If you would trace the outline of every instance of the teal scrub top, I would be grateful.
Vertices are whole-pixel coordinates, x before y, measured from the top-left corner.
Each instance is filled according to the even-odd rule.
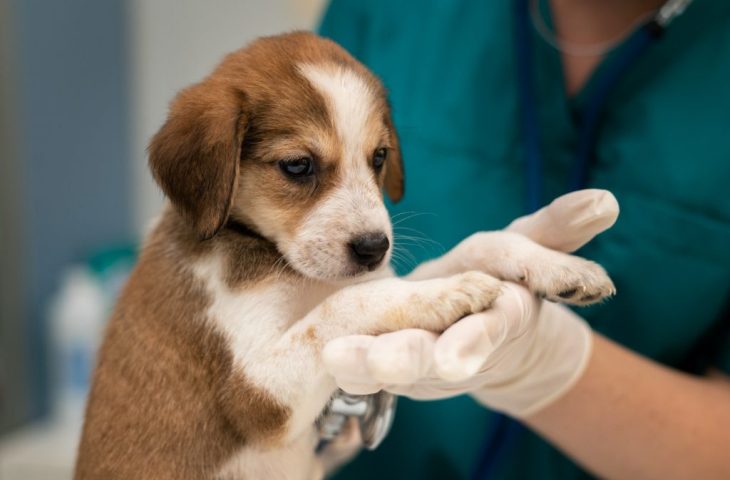
[[[601,123],[589,186],[613,191],[623,210],[617,224],[582,250],[580,254],[603,264],[614,280],[619,294],[606,304],[579,311],[596,330],[635,351],[671,367],[697,373],[714,366],[730,373],[730,18],[730,1],[696,0],[622,78],[611,95]],[[401,273],[421,261],[439,255],[475,231],[500,229],[525,212],[526,174],[516,76],[512,2],[475,0],[334,0],[324,18],[320,33],[337,41],[380,76],[389,90],[403,151],[406,175],[406,195],[391,211],[402,218],[395,235],[426,237],[426,242],[403,241],[410,252],[395,263]],[[478,461],[493,415],[466,396],[439,402],[401,401],[392,433],[376,452],[364,452],[337,477],[345,479],[469,479]],[[577,118],[594,81],[570,99],[565,93],[560,56],[533,31],[534,84],[544,164],[544,203],[565,192],[577,141]],[[583,478],[589,476],[554,447],[526,431],[501,457],[495,478]],[[596,71],[598,76],[615,53]]]

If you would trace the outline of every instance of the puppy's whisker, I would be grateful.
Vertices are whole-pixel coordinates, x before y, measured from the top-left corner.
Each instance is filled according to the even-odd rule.
[[[278,271],[279,265],[283,257],[284,256],[281,256],[271,265],[268,275],[275,275],[278,281]]]
[[[394,239],[397,241],[411,241],[417,243],[427,243],[443,248],[443,246],[438,242],[428,238],[416,236],[396,234]]]
[[[403,256],[401,252],[394,252],[391,258],[392,262],[399,270],[401,266],[408,268],[412,268],[416,266],[415,259],[411,260]]]
[[[407,266],[405,265],[400,261],[401,259],[393,257],[391,260],[391,267],[396,271],[407,268]]]
[[[417,237],[396,235],[393,242],[397,245],[412,246],[420,248],[426,251],[431,251],[434,247],[439,250],[438,254],[445,252],[446,250],[443,245],[438,242],[434,241],[430,239]]]
[[[270,272],[275,278],[277,282],[281,279],[287,268],[286,260],[284,256],[282,255],[274,262],[271,268]]]
[[[391,217],[392,220],[398,219],[400,217],[406,215],[417,214],[420,212],[412,211],[402,211],[404,212],[400,212],[393,215]]]
[[[400,258],[399,260],[403,269],[406,270],[413,270],[417,265],[416,263],[411,261],[406,258]]]
[[[434,213],[428,212],[403,212],[404,214],[402,218],[399,218],[398,215],[395,215],[391,218],[392,224],[394,227],[404,222],[405,221],[410,220],[417,217],[427,215],[438,216]]]
[[[397,255],[405,260],[409,260],[413,265],[414,266],[418,263],[416,257],[407,249],[400,249],[396,247],[394,247],[393,252],[393,256]]]
[[[398,238],[411,239],[417,239],[425,241],[433,244],[445,251],[446,250],[442,244],[430,238],[422,232],[414,228],[401,226],[399,227],[394,227],[394,237]],[[411,232],[410,234],[405,234],[398,233],[402,231]]]
[[[424,233],[419,230],[415,229],[415,228],[400,225],[393,227],[394,231],[406,231],[411,232],[416,235],[428,238]]]
[[[398,251],[411,253],[408,247],[410,246],[414,246],[416,245],[408,241],[396,241],[398,242],[394,242],[393,248],[394,252]]]

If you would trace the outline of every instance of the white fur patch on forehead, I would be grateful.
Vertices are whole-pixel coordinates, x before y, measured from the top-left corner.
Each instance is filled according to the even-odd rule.
[[[352,70],[343,66],[326,64],[322,65],[304,64],[299,66],[300,71],[325,98],[344,149],[346,160],[353,161],[363,153],[364,142],[367,123],[374,110],[375,94],[365,80]]]

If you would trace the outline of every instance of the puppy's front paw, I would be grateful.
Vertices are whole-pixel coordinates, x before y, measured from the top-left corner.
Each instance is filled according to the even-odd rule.
[[[604,269],[594,262],[570,255],[556,253],[553,258],[536,261],[527,267],[524,282],[531,291],[551,301],[581,306],[596,303],[615,294],[616,290],[613,283]]]
[[[499,295],[501,291],[501,282],[497,279],[487,274],[476,271],[469,271],[464,273],[455,275],[448,280],[454,282],[455,286],[452,290],[446,292],[447,301],[451,302],[456,310],[463,310],[464,315],[481,312],[491,307],[493,303]]]
[[[489,309],[501,292],[501,282],[492,276],[476,271],[471,271],[441,279],[437,279],[420,282],[424,288],[419,292],[427,305],[424,310],[428,324],[426,328],[436,331],[442,331],[456,321],[470,314],[480,312]]]

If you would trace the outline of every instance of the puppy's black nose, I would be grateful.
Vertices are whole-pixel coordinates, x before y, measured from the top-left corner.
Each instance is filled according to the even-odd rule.
[[[389,248],[390,244],[387,236],[381,232],[367,233],[352,240],[349,244],[353,260],[358,264],[366,267],[370,270],[374,269],[383,259]]]

